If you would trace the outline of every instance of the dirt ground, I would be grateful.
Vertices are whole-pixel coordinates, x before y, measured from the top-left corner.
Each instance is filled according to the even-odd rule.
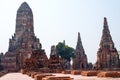
[[[53,72],[53,75],[60,76],[70,76],[70,77],[75,79],[73,80],[120,80],[120,78],[98,78],[95,76],[89,77],[78,75],[64,74],[58,74],[60,73],[54,74]],[[20,73],[9,73],[5,75],[1,77],[0,76],[0,80],[34,80],[34,79],[26,75],[24,75]]]

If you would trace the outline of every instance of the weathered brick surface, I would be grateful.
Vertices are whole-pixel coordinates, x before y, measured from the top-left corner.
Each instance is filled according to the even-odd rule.
[[[29,76],[31,76],[31,72],[27,72],[25,73]]]
[[[105,72],[101,72],[97,74],[97,77],[120,77],[120,70],[119,72],[113,71],[109,71]]]
[[[1,77],[8,73],[7,71],[1,71],[0,73],[0,77]]]
[[[50,69],[48,68],[40,68],[39,67],[38,72],[45,73],[49,73],[50,71]],[[44,62],[45,62],[45,61],[44,60]]]
[[[34,79],[37,80],[42,80],[42,78],[48,76],[52,76],[52,74],[38,74],[36,75],[35,75]]]
[[[41,73],[37,72],[33,72],[31,75],[32,78],[36,77],[34,76]]]
[[[71,74],[71,70],[65,70],[61,72],[64,74]]]
[[[98,76],[96,75],[100,72],[98,71],[82,71],[81,74],[83,76]]]
[[[35,75],[35,78],[33,79],[38,80],[42,80],[43,77],[45,77],[45,75]]]
[[[33,18],[33,14],[31,9],[27,3],[25,2],[22,4],[21,5],[17,11],[16,22],[16,26],[14,36],[13,34],[12,39],[9,40],[9,48],[7,52],[5,54],[2,59],[2,64],[5,70],[12,71],[18,71],[22,68],[23,70],[23,68],[27,68],[29,70],[34,70],[32,69],[36,70],[36,68],[40,68],[38,67],[42,68],[47,66],[48,59],[45,53],[44,49],[42,49],[42,46],[38,38],[35,36],[34,31]],[[27,59],[29,59],[31,60],[25,63],[27,64],[24,64],[26,60]],[[31,57],[32,56],[34,56],[34,58],[30,59]],[[38,59],[39,57],[39,61]],[[39,67],[38,66],[39,64]]]
[[[26,74],[27,71],[23,69],[21,69],[21,73],[24,74]]]
[[[45,50],[33,50],[30,58],[25,60],[24,65],[24,69],[25,69],[29,71],[36,71],[45,72],[49,72],[49,69],[45,67],[49,66],[48,65],[48,59],[44,51]]]
[[[100,70],[104,70],[116,68],[119,68],[120,64],[119,63],[119,56],[117,51],[114,45],[114,43],[110,34],[109,28],[108,27],[107,20],[105,17],[104,20],[103,31],[100,44],[100,48],[98,49],[97,56],[97,61],[95,67],[96,69]]]
[[[81,71],[79,70],[72,70],[71,73],[73,75],[80,75],[81,73]]]
[[[75,52],[75,58],[73,60],[73,66],[72,66],[74,70],[84,70],[88,69],[87,55],[85,53],[82,43],[80,35],[80,33],[78,33],[78,39]]]
[[[49,68],[51,73],[55,73],[60,72],[63,70],[61,63],[61,59],[58,54],[56,50],[56,48],[53,44],[53,46],[51,46],[51,51],[50,55],[48,68]]]
[[[67,76],[63,77],[61,76],[59,77],[55,76],[49,76],[42,79],[43,80],[74,80],[68,76],[67,78]]]

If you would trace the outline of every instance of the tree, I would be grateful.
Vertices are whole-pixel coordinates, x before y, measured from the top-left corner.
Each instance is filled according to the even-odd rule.
[[[74,53],[74,49],[73,48],[68,46],[69,45],[65,45],[65,43],[59,42],[56,47],[58,54],[62,57],[60,58],[67,59],[68,61],[72,61],[70,60],[75,57]]]

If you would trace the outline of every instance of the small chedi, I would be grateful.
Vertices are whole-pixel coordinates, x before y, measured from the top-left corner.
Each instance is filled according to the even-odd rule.
[[[12,71],[17,71],[21,69],[22,68],[24,68],[24,64],[25,60],[31,58],[31,56],[38,54],[40,57],[43,53],[44,55],[43,54],[43,58],[42,62],[44,62],[39,64],[42,65],[42,66],[46,64],[47,66],[46,59],[47,61],[47,57],[43,49],[42,50],[42,46],[38,38],[37,39],[34,33],[33,18],[33,14],[31,9],[27,3],[25,1],[24,4],[23,2],[17,11],[16,24],[16,26],[14,36],[11,37],[13,38],[9,40],[9,47],[8,51],[5,54],[2,60],[2,64],[5,70]],[[41,57],[38,58],[41,59]],[[37,53],[36,51],[37,49]],[[41,60],[40,61],[41,63]]]
[[[42,71],[43,69],[47,69],[48,65],[48,59],[44,51],[45,50],[33,50],[30,58],[28,58],[24,61],[23,68],[24,70],[29,71]]]
[[[78,39],[75,52],[75,58],[73,60],[73,65],[72,66],[74,70],[86,70],[88,67],[87,57],[85,53],[84,48],[83,48],[80,36],[80,33],[78,33]]]
[[[117,51],[115,47],[114,48],[114,43],[110,34],[109,28],[108,27],[107,20],[108,19],[104,18],[104,22],[102,35],[100,44],[100,48],[98,49],[97,56],[97,61],[95,67],[95,68],[100,70],[103,69],[114,69],[119,68],[120,64],[119,63],[119,56]]]
[[[50,55],[48,68],[50,69],[50,72],[61,72],[59,71],[63,70],[63,68],[61,64],[61,59],[58,54],[56,50],[56,47],[54,45],[51,47],[51,51]]]

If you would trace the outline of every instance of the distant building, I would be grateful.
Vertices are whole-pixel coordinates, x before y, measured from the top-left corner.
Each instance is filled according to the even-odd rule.
[[[62,60],[57,52],[56,48],[57,47],[53,45],[52,47],[51,45],[51,51],[50,55],[48,68],[51,70],[49,71],[53,73],[56,72],[64,70],[63,69],[62,65],[61,64],[61,60]]]

